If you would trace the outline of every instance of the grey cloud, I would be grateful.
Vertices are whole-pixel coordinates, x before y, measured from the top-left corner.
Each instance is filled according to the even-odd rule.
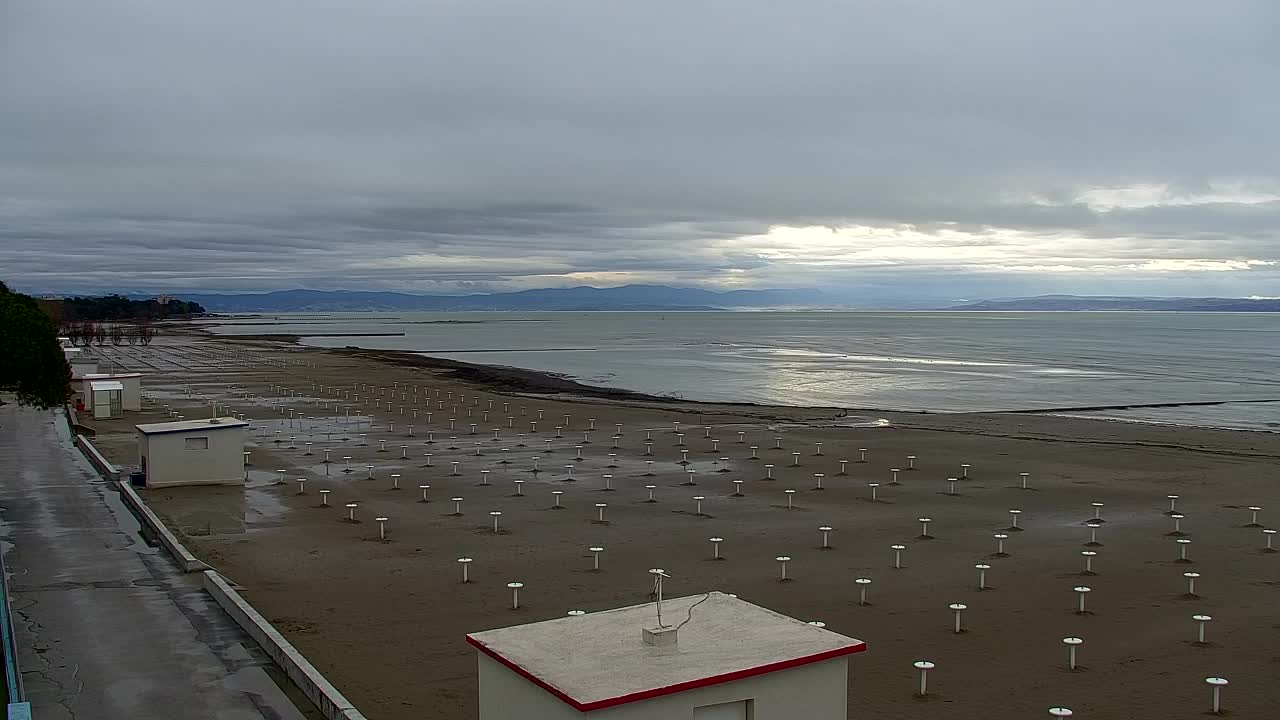
[[[924,259],[907,267],[829,271],[789,267],[732,238],[763,234],[773,225],[869,225],[971,235],[972,247],[1001,243],[995,230],[1019,231],[1024,264],[1070,248],[1064,237],[1113,259],[1280,257],[1278,204],[1165,206],[1100,212],[1076,201],[1081,190],[1153,183],[1199,192],[1224,179],[1278,188],[1280,94],[1268,91],[1280,63],[1280,7],[1268,0],[1220,2],[842,2],[834,0],[601,3],[593,0],[372,2],[241,0],[205,4],[47,0],[0,7],[0,268],[18,286],[32,289],[354,287],[442,290],[553,284],[571,273],[633,273],[698,283],[736,272],[756,283],[858,284],[954,265]],[[1167,287],[1219,287],[1227,277],[1162,275]],[[996,293],[1037,282],[973,268]],[[1229,279],[1248,293],[1268,271]],[[1051,282],[1092,286],[1078,274]],[[444,258],[433,266],[412,261],[422,255]]]

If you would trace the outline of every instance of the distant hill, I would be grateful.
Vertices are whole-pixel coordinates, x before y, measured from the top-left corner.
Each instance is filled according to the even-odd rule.
[[[638,311],[738,309],[755,309],[789,307],[811,307],[822,303],[821,292],[809,290],[746,290],[715,292],[700,289],[642,285],[609,288],[580,287],[530,290],[518,292],[456,296],[379,292],[292,290],[255,294],[183,294],[184,298],[198,303],[209,312],[296,312],[397,311]]]
[[[1052,295],[983,301],[945,308],[945,310],[976,311],[1166,311],[1189,312],[1280,312],[1280,300],[1271,299],[1219,298],[1170,298]]]

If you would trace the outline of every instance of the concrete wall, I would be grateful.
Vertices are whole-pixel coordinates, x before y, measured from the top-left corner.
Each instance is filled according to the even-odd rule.
[[[147,529],[152,537],[159,542],[184,572],[198,572],[208,570],[209,566],[195,557],[160,520],[126,480],[117,482],[117,489],[126,505]]]
[[[754,714],[752,720],[847,720],[847,700],[848,656],[745,679],[593,711],[586,715],[482,653],[478,653],[479,720],[581,720],[585,717],[595,720],[692,720],[695,707],[745,700],[753,700]]]
[[[120,470],[116,466],[109,462],[87,437],[77,434],[74,441],[99,474],[111,480],[120,480]]]
[[[315,705],[328,720],[365,720],[364,716],[264,618],[215,571],[206,571],[205,576],[205,588],[218,603],[264,650],[286,673],[293,682]]]
[[[152,434],[137,433],[138,440],[139,464],[145,463],[148,487],[164,487],[190,485],[242,485],[244,480],[244,456],[245,430],[244,426],[220,427],[211,425],[208,429]],[[186,450],[186,439],[208,437],[208,448],[203,450]]]

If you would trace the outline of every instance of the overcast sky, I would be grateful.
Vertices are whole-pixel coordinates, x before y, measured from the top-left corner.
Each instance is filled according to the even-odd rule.
[[[710,287],[820,287],[859,297],[985,297],[1052,292],[1280,297],[1280,2],[1234,0],[932,0],[297,0],[10,0],[0,3],[0,277],[30,291],[356,289],[450,292],[649,282]]]

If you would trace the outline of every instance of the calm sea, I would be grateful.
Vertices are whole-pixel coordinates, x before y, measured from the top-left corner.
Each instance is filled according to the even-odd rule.
[[[1280,314],[811,312],[567,313],[377,313],[271,315],[221,322],[212,328],[218,333],[289,333],[307,335],[306,345],[407,350],[444,358],[554,372],[588,383],[698,400],[955,412],[1213,401],[1280,400]],[[1233,403],[1215,406],[1091,412],[1079,414],[1133,420],[1280,431],[1280,403]],[[324,333],[405,333],[401,336],[319,337]]]

